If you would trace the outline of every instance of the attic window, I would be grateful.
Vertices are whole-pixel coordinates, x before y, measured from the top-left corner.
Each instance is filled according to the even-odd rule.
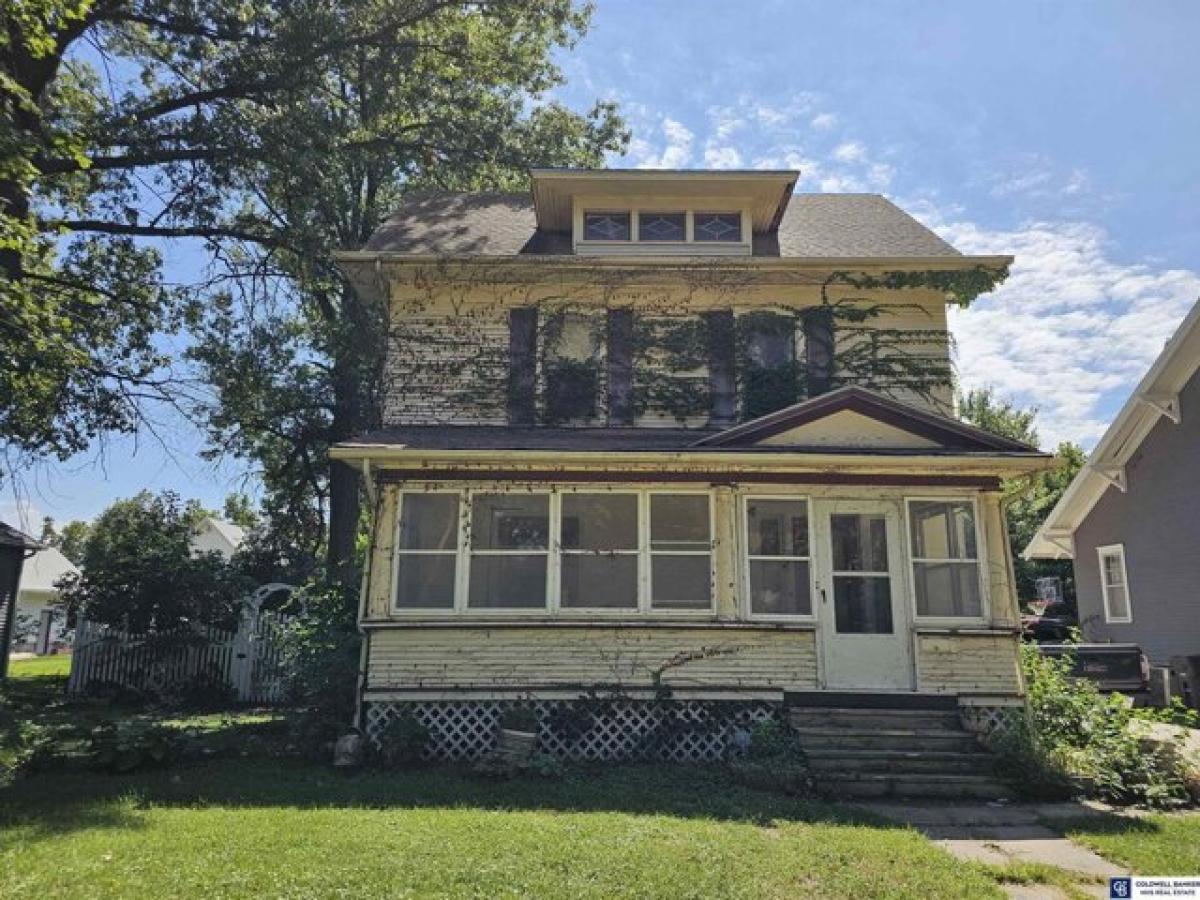
[[[717,212],[713,213],[706,213],[696,212],[694,216],[694,241],[723,242],[739,242],[742,238],[741,214],[736,212],[728,213]]]
[[[639,227],[639,240],[645,242],[682,242],[686,240],[686,214],[682,212],[675,213],[639,213],[638,223]]]
[[[585,212],[584,217],[584,240],[612,241],[629,241],[631,236],[631,217],[629,212]]]

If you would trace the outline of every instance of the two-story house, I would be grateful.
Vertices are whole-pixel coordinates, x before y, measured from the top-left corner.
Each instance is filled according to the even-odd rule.
[[[717,703],[759,717],[803,698],[929,697],[989,712],[1021,701],[1017,610],[999,480],[1040,469],[1045,456],[953,419],[946,304],[965,303],[1003,277],[1011,258],[964,256],[880,195],[795,195],[796,171],[655,171],[534,169],[528,194],[433,194],[411,199],[360,250],[340,254],[340,265],[358,290],[382,300],[390,310],[385,428],[334,448],[335,457],[362,470],[373,502],[373,538],[363,585],[361,707],[369,734],[407,708],[432,727],[441,753],[455,758],[487,749],[498,709],[519,699],[535,704],[546,718],[583,693],[610,697],[607,721],[570,753],[600,757],[630,752],[646,723],[637,703],[668,694],[687,715],[702,720]],[[568,741],[543,721],[543,744],[563,751]],[[694,753],[711,753],[711,743],[696,737]]]

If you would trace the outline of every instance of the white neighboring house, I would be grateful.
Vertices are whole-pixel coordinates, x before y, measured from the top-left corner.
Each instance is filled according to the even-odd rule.
[[[191,549],[194,554],[218,552],[227,560],[238,550],[245,540],[245,530],[239,526],[227,521],[210,516],[201,521],[191,543]]]
[[[62,576],[78,573],[78,568],[56,548],[50,547],[35,553],[25,560],[18,589],[17,617],[34,622],[32,629],[19,628],[12,645],[13,652],[33,652],[40,655],[48,653],[64,642],[65,616],[59,605],[59,592],[55,584]]]

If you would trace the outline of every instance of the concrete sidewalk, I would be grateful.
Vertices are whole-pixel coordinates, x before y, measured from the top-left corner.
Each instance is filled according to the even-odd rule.
[[[1128,873],[1090,850],[1071,842],[1055,826],[1056,822],[1093,816],[1108,816],[1112,813],[1086,804],[933,804],[876,802],[856,804],[861,808],[896,823],[911,826],[960,859],[1000,865],[1014,862],[1039,863],[1055,867],[1083,880],[1079,889],[1098,897],[1108,897],[1107,878]],[[1066,896],[1056,888],[1044,885],[1011,885],[1008,894],[1019,900],[1047,900]]]

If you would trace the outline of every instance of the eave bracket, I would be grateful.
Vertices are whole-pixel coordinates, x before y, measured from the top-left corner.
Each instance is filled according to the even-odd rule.
[[[1139,394],[1137,400],[1158,412],[1159,414],[1168,418],[1175,424],[1181,424],[1181,412],[1178,394]]]

